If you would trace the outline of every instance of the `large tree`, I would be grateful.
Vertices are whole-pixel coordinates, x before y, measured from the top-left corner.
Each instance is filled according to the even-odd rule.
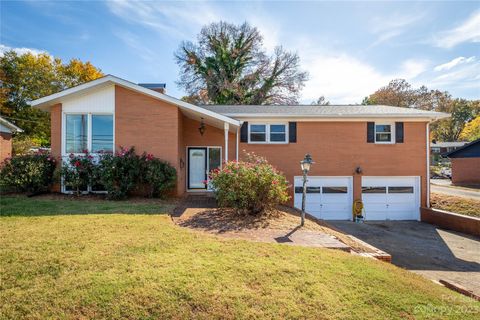
[[[363,100],[362,104],[370,105],[375,104],[396,106],[400,107],[413,108],[450,113],[451,117],[433,123],[431,127],[432,138],[441,141],[456,141],[460,138],[460,134],[467,123],[480,114],[480,100],[470,101],[463,99],[454,99],[447,91],[431,90],[424,86],[417,88],[413,88],[405,79],[394,79],[386,86],[381,88]]]
[[[175,55],[176,60],[180,68],[180,79],[177,83],[181,87],[185,89],[189,96],[187,100],[198,103],[217,104],[297,104],[299,93],[308,77],[307,73],[300,70],[300,62],[297,54],[286,51],[280,46],[275,48],[272,55],[268,55],[264,49],[262,36],[257,28],[253,27],[248,24],[236,25],[224,22],[209,24],[201,29],[196,43],[188,41],[182,43]]]
[[[480,139],[480,116],[477,116],[477,117],[468,123],[466,125],[462,131],[460,135],[460,139],[468,141],[473,141],[479,139]]]
[[[64,64],[60,58],[53,58],[45,53],[37,54],[27,53],[20,55],[13,51],[6,51],[0,58],[0,114],[24,130],[23,137],[34,140],[37,144],[48,145],[50,138],[50,121],[47,113],[29,106],[27,102],[65,89],[103,76],[100,70],[95,67],[89,62],[83,62],[77,59],[73,59]]]

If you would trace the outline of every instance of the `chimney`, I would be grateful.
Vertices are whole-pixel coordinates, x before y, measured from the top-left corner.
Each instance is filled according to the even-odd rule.
[[[166,93],[166,84],[164,83],[139,83],[138,85],[151,90],[164,94]]]

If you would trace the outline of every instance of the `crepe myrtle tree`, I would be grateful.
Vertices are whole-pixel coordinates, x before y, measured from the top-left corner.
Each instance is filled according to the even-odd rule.
[[[181,44],[175,55],[177,63],[180,67],[180,78],[177,83],[182,88],[189,94],[184,99],[191,102],[201,104],[246,104],[250,105],[271,104],[283,104],[288,105],[297,103],[299,93],[308,77],[308,73],[300,70],[300,59],[296,53],[289,52],[280,46],[276,47],[270,56],[263,47],[263,38],[258,29],[246,23],[237,25],[221,21],[203,27],[197,37],[197,42],[186,41]]]

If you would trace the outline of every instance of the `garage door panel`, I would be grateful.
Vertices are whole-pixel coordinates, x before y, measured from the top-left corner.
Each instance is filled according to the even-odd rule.
[[[365,213],[367,220],[417,220],[419,216],[419,199],[420,195],[419,184],[419,177],[362,177],[362,199],[364,203]]]
[[[313,215],[318,218],[325,219],[346,220],[351,219],[351,207],[353,199],[352,181],[352,177],[308,177],[307,184],[306,204],[305,208],[308,213]],[[294,199],[294,206],[301,209],[302,199],[302,193],[299,192],[303,183],[302,177],[294,177],[296,191]]]

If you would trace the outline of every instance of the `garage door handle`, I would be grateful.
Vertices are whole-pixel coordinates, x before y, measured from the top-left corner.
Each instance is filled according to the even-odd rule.
[[[389,206],[389,204],[386,204],[387,209]]]

